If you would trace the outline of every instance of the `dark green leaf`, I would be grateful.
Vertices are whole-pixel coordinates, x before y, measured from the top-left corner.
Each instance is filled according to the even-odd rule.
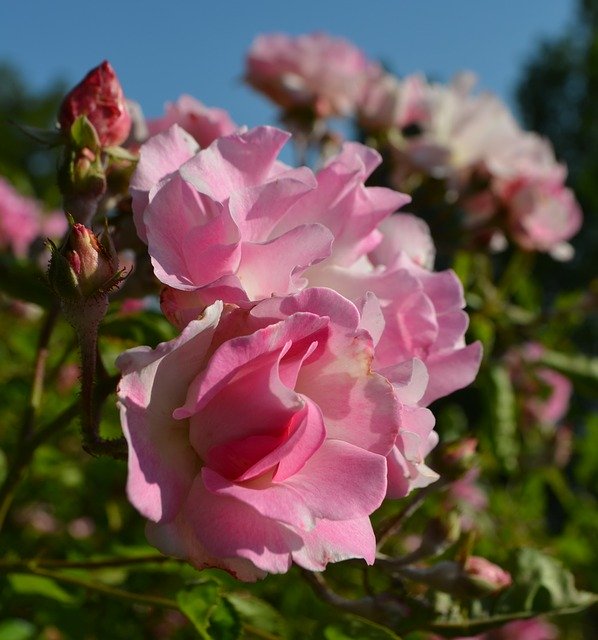
[[[35,626],[26,620],[14,618],[0,622],[0,637],[3,640],[29,640],[35,637],[36,630]]]
[[[248,593],[230,593],[225,596],[227,601],[232,605],[243,623],[252,627],[265,631],[275,637],[286,638],[288,633],[285,619],[271,605]]]
[[[519,442],[517,436],[517,430],[515,406],[515,396],[509,374],[505,367],[497,365],[491,368],[490,373],[494,397],[493,408],[493,434],[495,453],[507,471],[512,471],[516,468],[519,449]]]
[[[399,636],[389,629],[383,626],[369,620],[355,616],[345,616],[338,622],[326,626],[324,630],[324,637],[328,640],[354,640],[358,638],[360,640],[400,640]]]
[[[17,299],[36,304],[46,308],[49,307],[54,297],[40,270],[30,263],[17,260],[8,256],[0,256],[0,290],[11,297]]]
[[[19,574],[15,574],[8,577],[9,582],[16,593],[23,595],[34,595],[43,596],[69,605],[75,601],[75,597],[66,591],[53,580],[43,576]]]
[[[216,583],[211,581],[193,586],[192,588],[181,591],[177,594],[177,602],[181,610],[187,617],[194,626],[203,640],[218,640],[217,636],[213,636],[209,633],[210,619],[220,604],[222,600],[220,593],[220,586]]]
[[[574,355],[545,350],[539,360],[544,364],[550,367],[558,370],[565,374],[587,378],[598,381],[598,358],[587,357],[579,354]]]
[[[65,142],[64,136],[60,131],[44,129],[25,125],[18,123],[12,123],[27,135],[38,142],[50,146],[57,146]]]

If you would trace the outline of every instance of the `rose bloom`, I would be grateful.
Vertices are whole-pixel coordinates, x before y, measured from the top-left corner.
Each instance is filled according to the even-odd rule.
[[[141,147],[139,164],[131,182],[134,217],[140,238],[146,239],[156,276],[172,289],[164,311],[180,327],[216,299],[238,304],[296,292],[306,287],[308,283],[303,274],[310,265],[324,260],[337,264],[350,264],[379,244],[381,236],[376,225],[408,200],[407,196],[385,188],[365,187],[364,183],[380,160],[378,153],[358,144],[348,144],[315,175],[306,167],[294,169],[280,162],[277,157],[290,134],[271,127],[260,127],[218,139],[207,149],[199,150],[194,140],[176,125],[171,129],[152,138]],[[191,309],[188,313],[176,314],[183,309]]]
[[[512,349],[506,355],[506,360],[512,380],[524,399],[523,407],[527,419],[540,424],[553,426],[560,422],[567,414],[573,389],[571,381],[565,376],[557,371],[539,363],[545,349],[540,343],[530,342],[517,349]]]
[[[251,46],[247,58],[245,80],[287,111],[297,108],[311,108],[317,117],[346,116],[353,112],[363,90],[368,77],[377,66],[367,60],[362,52],[349,42],[319,32],[295,37],[277,33],[258,36]]]
[[[419,407],[470,383],[478,370],[481,353],[480,344],[465,346],[464,335],[467,325],[462,288],[453,272],[431,273],[434,247],[426,225],[412,216],[390,216],[408,197],[385,188],[365,187],[365,181],[380,161],[378,153],[359,144],[348,144],[314,176],[308,168],[292,169],[275,159],[288,135],[267,126],[219,139],[207,149],[195,153],[176,127],[150,140],[141,150],[141,159],[133,181],[133,203],[139,229],[146,235],[156,275],[167,286],[162,295],[162,308],[167,317],[181,329],[217,299],[246,307],[272,295],[287,295],[313,285],[332,288],[354,302],[362,313],[362,325],[372,335],[376,348],[373,367],[399,388],[412,381],[408,405],[414,407],[389,457],[389,497],[401,497],[439,477],[425,465],[424,459],[437,442],[432,414]]]
[[[202,148],[208,147],[215,139],[232,133],[238,128],[224,109],[206,107],[203,103],[189,95],[182,95],[175,103],[167,103],[164,117],[147,121],[149,136],[168,130],[172,125],[177,124],[190,134]]]
[[[369,518],[386,494],[386,458],[401,427],[402,404],[396,387],[371,370],[374,345],[368,333],[359,328],[360,317],[356,306],[329,289],[309,289],[297,295],[262,301],[249,310],[217,302],[206,309],[200,318],[189,323],[178,338],[152,349],[143,346],[121,354],[117,363],[123,374],[118,393],[123,427],[129,446],[128,497],[149,522],[147,532],[150,542],[166,553],[186,559],[198,567],[221,567],[245,581],[288,570],[292,561],[309,570],[322,570],[328,562],[360,557],[373,564],[376,544]],[[399,389],[407,397],[412,391],[408,382]]]
[[[58,119],[60,127],[67,132],[76,119],[83,114],[87,117],[96,130],[101,146],[109,146],[122,144],[128,137],[131,127],[131,119],[121,85],[112,67],[108,61],[104,61],[88,73],[83,80],[66,95],[60,107]]]
[[[18,257],[24,257],[35,239],[41,236],[48,236],[56,239],[65,233],[67,226],[66,218],[62,212],[54,212],[44,213],[39,202],[18,192],[8,181],[0,176],[0,250],[9,250]]]

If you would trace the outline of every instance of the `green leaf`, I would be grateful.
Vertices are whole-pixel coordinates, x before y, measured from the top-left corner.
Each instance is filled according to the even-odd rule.
[[[8,295],[13,298],[34,303],[46,308],[50,306],[54,296],[46,282],[39,268],[28,262],[21,261],[6,255],[0,257],[0,291]]]
[[[96,129],[90,121],[85,115],[81,115],[76,118],[71,126],[70,133],[71,139],[77,148],[82,149],[87,148],[97,152],[100,148],[100,143]]]
[[[345,616],[340,620],[325,627],[323,635],[326,640],[354,640],[358,638],[360,640],[400,640],[399,636],[389,629],[372,621],[356,616]]]
[[[513,472],[516,468],[520,446],[517,435],[515,395],[510,378],[509,373],[505,367],[496,365],[490,369],[490,376],[493,387],[493,437],[496,455],[506,470]]]
[[[231,635],[237,622],[229,611],[225,611],[220,590],[220,585],[213,581],[208,581],[195,585],[191,588],[180,591],[177,595],[177,602],[181,610],[194,626],[203,640],[219,640],[223,638],[227,640],[236,638],[239,634]],[[229,635],[224,636],[218,635],[222,630]],[[214,630],[214,635],[209,631]]]
[[[211,614],[209,624],[209,631],[212,637],[218,640],[237,640],[241,632],[241,623],[238,615],[235,609],[226,599],[222,599]]]
[[[492,351],[495,340],[495,327],[493,322],[485,316],[480,313],[476,313],[471,316],[470,331],[473,339],[481,340],[484,350],[484,354],[489,355]]]
[[[138,162],[138,157],[122,147],[114,146],[106,147],[103,150],[107,155],[116,160],[124,160],[132,162]]]
[[[587,357],[579,354],[573,355],[547,350],[540,356],[540,362],[565,374],[574,376],[578,376],[590,379],[594,381],[598,381],[598,358]]]
[[[15,618],[0,622],[0,637],[4,640],[29,640],[33,638],[36,632],[36,629],[34,625],[26,620]]]
[[[20,574],[14,574],[7,577],[13,590],[17,593],[23,595],[34,595],[46,597],[60,602],[64,604],[71,604],[75,602],[76,598],[60,586],[53,580],[43,576]]]
[[[248,593],[230,593],[225,596],[226,600],[230,603],[244,624],[261,630],[266,632],[274,637],[286,638],[288,634],[286,622],[279,612],[266,602]]]
[[[0,483],[3,482],[6,476],[7,472],[7,461],[6,456],[2,450],[0,448]]]
[[[28,136],[40,143],[50,147],[57,146],[65,142],[65,138],[62,132],[58,131],[55,129],[44,129],[37,127],[29,126],[18,123],[12,123]]]
[[[170,340],[177,334],[174,328],[165,318],[157,314],[149,312],[145,312],[125,317],[113,316],[105,320],[100,328],[100,335],[120,338],[130,340],[138,344],[144,344],[155,347],[158,343]]]
[[[506,592],[497,606],[497,611],[504,611],[513,610],[514,605],[524,612],[529,612],[535,614],[546,612],[554,613],[586,607],[596,601],[598,597],[590,593],[578,591],[574,583],[574,578],[571,572],[564,568],[561,562],[534,549],[522,549],[517,552],[515,563],[515,567],[512,573],[514,586]]]
[[[576,466],[575,472],[578,480],[587,487],[598,486],[598,416],[591,416],[587,422],[585,428],[585,434],[578,440],[576,448],[579,459]]]

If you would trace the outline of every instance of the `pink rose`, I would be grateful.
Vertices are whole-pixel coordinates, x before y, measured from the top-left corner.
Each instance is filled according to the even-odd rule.
[[[66,95],[60,107],[58,119],[60,127],[67,132],[76,119],[83,114],[87,117],[96,130],[102,146],[121,145],[127,138],[131,128],[131,118],[128,111],[122,88],[113,68],[108,61],[104,61],[88,73],[83,80]]]
[[[64,214],[54,213],[45,216],[42,211],[40,203],[33,199],[21,194],[7,181],[0,176],[0,250],[11,250],[17,257],[24,257],[27,253],[32,242],[41,235],[49,235],[53,237],[59,237],[66,229],[66,219]]]
[[[246,81],[286,110],[306,107],[312,109],[316,117],[345,116],[353,112],[363,90],[368,77],[375,65],[367,60],[362,52],[349,42],[319,32],[295,37],[282,34],[261,35],[253,43],[247,56]]]
[[[358,117],[360,126],[369,131],[383,131],[395,127],[402,129],[410,125],[418,125],[427,120],[429,116],[426,98],[426,88],[425,79],[419,75],[408,76],[401,81],[390,73],[371,73],[358,106]]]
[[[429,270],[434,260],[434,247],[426,224],[413,216],[398,214],[384,220],[377,228],[383,239],[369,255],[369,259],[362,259],[348,268],[324,262],[306,273],[311,285],[331,287],[355,302],[363,309],[367,329],[377,338],[375,368],[392,381],[395,370],[402,371],[403,363],[417,357],[425,364],[430,381],[418,404],[423,406],[468,385],[475,379],[481,359],[481,343],[466,345],[464,337],[468,324],[468,316],[463,310],[465,303],[462,286],[456,275],[450,270],[437,273]],[[377,301],[365,306],[367,291],[375,294]]]
[[[128,497],[149,522],[147,531],[150,541],[166,553],[185,558],[198,567],[218,566],[245,580],[253,580],[269,572],[286,572],[293,561],[310,570],[321,570],[330,562],[355,557],[374,562],[375,540],[368,516],[379,506],[386,493],[386,460],[398,432],[401,408],[395,389],[385,378],[371,371],[373,344],[370,336],[359,328],[360,315],[353,305],[331,290],[310,289],[295,296],[265,300],[248,311],[218,302],[207,308],[201,318],[190,322],[179,337],[152,350],[145,346],[123,353],[117,363],[124,376],[118,388],[122,422],[129,445]],[[402,391],[409,396],[409,384]]]
[[[545,350],[541,344],[530,341],[517,350],[512,350],[507,354],[506,358],[514,384],[524,397],[524,410],[527,418],[535,422],[547,425],[555,425],[565,417],[568,411],[573,388],[571,381],[564,375],[546,366],[542,366],[539,362]]]
[[[150,136],[168,130],[172,125],[177,124],[190,134],[202,148],[208,147],[216,138],[231,134],[238,128],[225,110],[216,108],[208,108],[198,100],[188,95],[182,95],[177,101],[166,105],[166,113],[162,118],[149,120],[147,125]]]
[[[177,126],[142,145],[140,162],[132,181],[133,208],[140,236],[146,237],[156,276],[175,291],[166,292],[163,306],[169,318],[181,326],[218,298],[237,304],[300,291],[309,283],[303,276],[308,267],[324,260],[339,264],[350,264],[376,246],[381,237],[376,228],[379,222],[407,201],[407,196],[382,188],[366,188],[363,184],[380,160],[378,153],[357,144],[348,144],[315,175],[307,168],[292,169],[276,159],[289,135],[279,130],[266,126],[218,139],[209,148],[196,152]]]

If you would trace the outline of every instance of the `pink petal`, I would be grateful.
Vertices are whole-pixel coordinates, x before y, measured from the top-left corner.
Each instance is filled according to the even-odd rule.
[[[118,393],[122,425],[129,447],[127,492],[130,500],[143,515],[154,521],[168,520],[174,517],[186,495],[200,462],[190,446],[187,426],[172,418],[173,409],[183,400],[188,385],[201,367],[222,310],[222,303],[217,303],[206,310],[203,318],[191,323],[176,340],[161,344],[154,350],[142,347],[125,352],[115,362],[123,374]]]
[[[135,223],[138,235],[143,241],[147,242],[146,228],[143,222],[143,213],[150,200],[150,193],[158,184],[161,180],[170,175],[195,154],[199,148],[194,139],[181,128],[176,125],[165,132],[155,136],[142,145],[140,151],[140,158],[130,183],[130,188]]]

